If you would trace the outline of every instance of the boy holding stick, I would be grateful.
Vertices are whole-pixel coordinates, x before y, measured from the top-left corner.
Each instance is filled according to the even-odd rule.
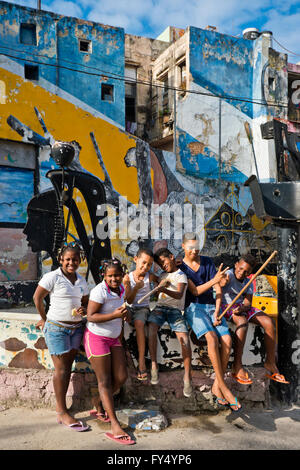
[[[266,376],[272,380],[282,383],[288,383],[283,375],[280,374],[276,365],[275,355],[276,353],[276,334],[272,319],[267,314],[256,308],[252,307],[253,284],[252,283],[254,279],[248,282],[247,278],[252,272],[256,264],[255,258],[249,254],[245,254],[235,265],[234,269],[227,271],[226,275],[220,282],[222,289],[222,303],[220,312],[228,321],[232,321],[236,326],[234,340],[234,356],[233,371],[232,375],[238,383],[248,385],[252,383],[247,372],[243,369],[242,360],[243,351],[249,322],[259,325],[264,331],[264,340],[266,352],[266,360],[264,366],[267,371]],[[238,299],[237,296],[243,290],[242,295]],[[271,259],[276,252],[274,252],[267,261]],[[254,275],[257,276],[258,272]]]

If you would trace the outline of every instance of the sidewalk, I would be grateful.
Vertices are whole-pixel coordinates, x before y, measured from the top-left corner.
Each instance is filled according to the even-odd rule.
[[[107,439],[104,434],[109,428],[108,424],[101,423],[90,417],[88,412],[75,413],[75,416],[91,426],[91,430],[83,433],[74,432],[61,425],[57,425],[55,412],[47,409],[11,408],[6,409],[0,407],[0,450],[105,450],[111,452],[111,457],[119,455],[141,455],[140,451],[166,450],[166,456],[170,450],[175,450],[172,455],[180,454],[179,451],[218,450],[300,450],[300,407],[280,408],[269,410],[243,410],[239,413],[233,413],[227,410],[214,415],[210,414],[204,414],[197,416],[169,416],[169,427],[160,432],[138,431],[127,429],[130,435],[136,439],[136,444],[132,446],[122,446]],[[115,451],[123,451],[127,449],[125,453],[115,453]],[[103,457],[110,455],[106,452]]]

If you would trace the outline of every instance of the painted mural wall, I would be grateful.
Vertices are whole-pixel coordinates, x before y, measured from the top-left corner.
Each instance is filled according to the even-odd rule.
[[[0,2],[1,16],[0,57],[0,158],[1,198],[0,202],[1,294],[4,300],[29,300],[39,275],[51,269],[53,259],[46,241],[53,244],[56,213],[51,175],[58,168],[50,155],[51,145],[57,140],[72,142],[77,153],[70,168],[79,178],[71,199],[84,227],[87,241],[91,245],[101,230],[100,223],[95,214],[91,214],[86,204],[93,199],[94,209],[105,200],[108,205],[109,222],[117,222],[115,236],[105,240],[97,240],[103,257],[113,254],[122,260],[131,270],[134,256],[140,243],[150,244],[154,248],[167,245],[177,257],[181,255],[181,237],[184,231],[190,231],[196,228],[201,238],[202,252],[211,256],[217,265],[221,262],[231,265],[241,253],[251,250],[261,262],[276,245],[276,235],[272,226],[263,223],[255,217],[249,191],[242,184],[253,172],[253,155],[244,128],[244,121],[254,124],[255,114],[252,104],[222,100],[220,115],[218,99],[195,94],[186,96],[178,108],[177,135],[177,153],[153,149],[146,143],[124,132],[123,124],[124,96],[122,81],[114,81],[115,102],[101,103],[88,92],[90,87],[100,95],[100,80],[98,75],[91,83],[86,74],[64,69],[72,52],[72,61],[80,60],[75,53],[78,36],[92,40],[92,52],[84,64],[111,66],[110,73],[122,73],[121,59],[124,55],[124,37],[122,29],[106,27],[68,18],[58,18],[59,34],[54,36],[54,17],[41,11],[37,27],[40,49],[34,51],[53,58],[54,68],[43,63],[39,80],[25,79],[23,58],[36,57],[28,47],[22,59],[7,54],[10,35],[15,48],[19,48],[18,37],[21,20],[29,24],[36,19],[36,11],[30,15],[30,10]],[[201,32],[190,27],[191,89],[246,96],[254,88],[253,67],[256,62],[253,44],[246,41],[234,45],[234,60],[230,61],[226,49],[231,39],[211,32],[200,40]],[[46,204],[52,209],[43,226],[35,224],[36,230],[29,229],[30,216],[25,210],[35,194],[38,211]],[[179,351],[168,354],[168,332],[162,332],[160,341],[162,345],[160,362],[172,368],[179,367]],[[173,209],[169,228],[163,227],[163,216],[168,207]],[[70,238],[81,238],[73,218],[69,226]],[[267,168],[263,177],[273,179],[273,167],[262,161],[259,168]],[[221,156],[219,161],[219,119],[222,123]],[[128,331],[127,336],[129,344],[133,345],[134,331]],[[227,79],[231,67],[237,79],[232,82]],[[127,226],[120,223],[124,212],[127,216]],[[88,266],[83,263],[80,271],[84,276]],[[20,285],[29,283],[31,289],[20,289]],[[9,230],[15,231],[8,243]],[[260,352],[260,344],[252,346]],[[136,348],[132,346],[132,354],[136,356]],[[92,286],[94,281],[90,275],[89,281]],[[246,88],[238,89],[242,82]],[[53,71],[58,69],[58,79]],[[3,252],[12,254],[5,258]],[[196,342],[195,355],[199,353]],[[58,45],[59,55],[54,54]],[[148,224],[154,220],[154,228]],[[199,73],[207,69],[204,76]],[[148,211],[145,219],[145,207]]]

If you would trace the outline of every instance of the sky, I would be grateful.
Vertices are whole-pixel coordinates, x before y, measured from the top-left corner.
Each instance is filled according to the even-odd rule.
[[[125,33],[130,34],[155,38],[169,26],[173,26],[184,29],[189,26],[204,28],[209,25],[217,27],[218,32],[235,36],[242,37],[243,30],[250,27],[255,27],[261,31],[266,30],[273,31],[273,48],[278,51],[287,53],[289,62],[296,63],[300,62],[300,0],[187,0],[115,0],[111,1],[105,0],[41,0],[42,9],[68,16],[72,16],[113,26],[118,26],[125,29]],[[36,8],[38,0],[9,0],[10,3]]]

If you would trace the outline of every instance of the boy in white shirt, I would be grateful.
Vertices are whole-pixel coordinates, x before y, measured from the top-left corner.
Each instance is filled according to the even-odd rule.
[[[188,397],[192,396],[191,372],[191,350],[187,326],[182,312],[184,308],[187,285],[187,276],[177,267],[174,256],[167,248],[162,248],[154,254],[154,261],[166,272],[162,274],[160,281],[167,279],[168,283],[166,287],[160,287],[158,301],[155,308],[151,313],[148,319],[149,323],[149,350],[152,364],[151,369],[151,384],[158,384],[157,345],[157,333],[159,328],[167,321],[172,331],[174,331],[180,344],[181,344],[184,369],[184,387],[183,392],[184,396]]]
[[[125,288],[127,302],[130,306],[129,311],[131,315],[131,322],[136,331],[136,336],[138,351],[138,366],[137,379],[141,381],[147,381],[147,373],[145,361],[146,338],[145,331],[145,325],[148,319],[150,313],[149,304],[149,297],[140,303],[138,303],[141,299],[151,291],[150,282],[157,282],[157,278],[154,274],[149,272],[153,263],[153,255],[152,251],[146,248],[140,248],[134,258],[136,265],[135,270],[124,276],[123,281]]]

